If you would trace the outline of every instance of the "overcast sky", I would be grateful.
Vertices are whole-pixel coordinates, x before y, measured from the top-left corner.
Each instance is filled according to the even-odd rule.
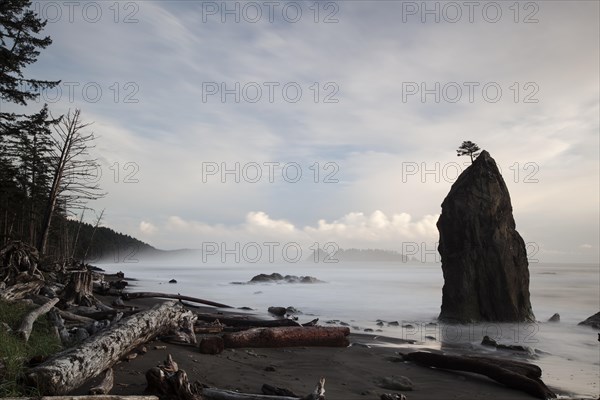
[[[334,243],[340,247],[381,248],[413,252],[418,259],[435,246],[440,205],[458,173],[471,162],[465,157],[457,158],[455,150],[463,140],[471,140],[490,152],[500,167],[511,194],[517,229],[529,244],[530,260],[597,262],[599,237],[599,5],[598,1],[478,2],[394,2],[390,1],[290,2],[202,2],[198,1],[44,2],[33,4],[49,22],[45,31],[55,41],[26,72],[40,79],[62,79],[61,92],[50,89],[32,109],[38,109],[45,99],[56,115],[78,106],[96,134],[102,185],[109,195],[89,205],[97,210],[106,209],[103,224],[163,249],[200,248],[207,242],[266,242]],[[427,244],[417,250],[409,243]]]

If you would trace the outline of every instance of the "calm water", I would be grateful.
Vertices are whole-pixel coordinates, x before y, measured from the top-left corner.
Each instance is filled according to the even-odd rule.
[[[432,348],[459,349],[485,353],[491,350],[480,345],[481,339],[486,334],[503,343],[525,345],[548,353],[535,356],[535,361],[544,371],[543,379],[550,386],[590,398],[597,398],[599,393],[600,369],[600,347],[597,331],[576,324],[600,310],[600,272],[598,264],[534,264],[530,265],[531,283],[531,299],[535,315],[539,321],[545,321],[555,313],[560,313],[561,323],[513,324],[489,324],[462,326],[430,325],[439,314],[443,281],[440,265],[378,263],[314,264],[224,265],[212,266],[204,264],[181,266],[121,263],[101,265],[109,272],[124,271],[126,276],[139,279],[134,290],[157,291],[190,295],[239,307],[247,306],[264,313],[269,306],[292,306],[301,311],[300,323],[318,317],[322,323],[329,320],[339,320],[350,324],[357,333],[372,328],[378,335],[417,340]],[[312,275],[325,282],[318,284],[268,284],[234,285],[230,282],[249,281],[255,274],[272,272],[295,275]],[[398,321],[400,326],[376,326],[377,320]],[[166,283],[173,278],[177,280],[177,284]]]

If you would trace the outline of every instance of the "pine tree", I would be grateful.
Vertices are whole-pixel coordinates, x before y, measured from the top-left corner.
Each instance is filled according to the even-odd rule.
[[[475,158],[480,154],[480,149],[478,145],[470,141],[463,141],[462,145],[458,148],[457,152],[457,156],[460,156],[469,155],[471,159],[472,164]]]
[[[40,90],[54,87],[61,82],[25,78],[23,72],[26,66],[35,62],[40,53],[39,49],[44,49],[53,42],[49,36],[41,38],[36,36],[45,26],[47,21],[42,21],[31,9],[31,0],[1,0],[0,5],[0,100],[26,106],[28,100],[35,99]]]

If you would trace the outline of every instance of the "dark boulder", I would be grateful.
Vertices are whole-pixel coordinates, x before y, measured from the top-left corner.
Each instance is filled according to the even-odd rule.
[[[268,308],[268,312],[274,315],[279,316],[285,316],[286,312],[287,314],[287,309],[284,307],[275,307],[273,306]]]
[[[260,274],[253,277],[253,278],[249,281],[253,283],[258,282],[271,282],[283,280],[284,278],[281,274],[277,273],[273,273],[269,275],[265,274]]]
[[[560,315],[557,313],[556,313],[549,318],[548,322],[560,322]]]
[[[444,284],[440,319],[449,322],[463,323],[478,321],[494,321],[505,322],[534,321],[530,300],[528,263],[525,242],[516,230],[510,197],[507,187],[493,159],[487,151],[483,151],[478,158],[459,176],[442,204],[442,212],[437,224],[440,235],[438,250],[441,256]]]
[[[584,321],[580,322],[578,325],[590,326],[591,327],[596,329],[600,329],[600,312],[597,313],[591,316]]]

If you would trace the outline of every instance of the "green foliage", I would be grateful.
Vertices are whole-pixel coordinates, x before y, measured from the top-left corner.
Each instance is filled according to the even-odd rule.
[[[0,100],[26,106],[28,100],[35,99],[40,89],[54,87],[61,81],[47,81],[25,78],[23,72],[26,67],[36,61],[40,53],[39,49],[43,49],[50,45],[52,41],[49,36],[43,37],[37,36],[46,25],[46,21],[41,20],[31,9],[31,0],[1,0],[0,5]]]
[[[460,156],[469,155],[471,159],[472,163],[476,157],[480,154],[480,149],[478,145],[470,141],[463,141],[463,142],[457,151],[457,156]]]
[[[20,379],[26,368],[26,364],[32,357],[37,356],[45,357],[58,352],[61,348],[60,342],[53,333],[49,322],[45,316],[41,316],[34,324],[32,333],[27,343],[10,332],[6,332],[3,328],[0,328],[0,360],[6,368],[0,373],[4,375],[0,378],[0,397],[37,395],[34,388],[27,388],[20,384]],[[7,323],[14,331],[18,328],[24,316],[31,308],[19,304],[0,301],[0,321]]]

